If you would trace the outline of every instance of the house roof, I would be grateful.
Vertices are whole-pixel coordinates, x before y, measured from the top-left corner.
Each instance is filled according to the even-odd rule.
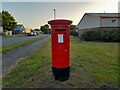
[[[82,18],[78,24],[79,26],[80,23],[86,15],[89,15],[97,17],[120,17],[120,13],[85,13]]]
[[[119,13],[85,13],[93,16],[98,16],[99,17],[101,16],[106,17],[104,16],[108,17],[112,16],[113,17],[119,17],[120,15]]]
[[[21,30],[24,26],[22,24],[18,24],[16,29],[13,30]]]

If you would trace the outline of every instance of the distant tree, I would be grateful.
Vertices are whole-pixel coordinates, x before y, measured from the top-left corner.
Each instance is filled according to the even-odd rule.
[[[71,25],[70,28],[70,35],[77,36],[78,36],[78,34],[75,30],[76,25]]]
[[[2,26],[2,13],[0,11],[0,26]]]
[[[41,30],[43,33],[44,34],[49,34],[50,33],[50,29],[48,24],[44,24],[46,25],[41,26]]]
[[[34,31],[40,31],[40,29],[36,29],[38,28],[34,29]]]
[[[11,31],[13,30],[17,27],[17,23],[13,16],[11,14],[10,15],[8,11],[2,11],[2,22],[3,30],[4,32],[7,31]]]
[[[75,26],[77,25],[71,25],[70,28],[71,31],[74,31],[75,30]]]
[[[43,31],[43,26],[42,27],[41,25],[40,30]]]

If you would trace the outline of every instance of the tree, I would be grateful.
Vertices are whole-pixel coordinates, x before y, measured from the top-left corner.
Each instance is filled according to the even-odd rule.
[[[70,28],[71,31],[74,31],[75,30],[75,26],[77,25],[71,25]]]
[[[2,11],[2,22],[3,30],[4,32],[8,31],[12,31],[13,30],[17,27],[17,23],[12,15],[8,13],[10,12],[7,11]]]
[[[38,28],[34,29],[34,31],[40,31],[40,29],[36,29]]]
[[[44,34],[49,34],[50,33],[50,29],[48,24],[44,24],[46,25],[41,26],[41,30],[43,33]]]
[[[71,25],[70,28],[70,35],[77,36],[78,36],[78,34],[75,30],[76,25]]]
[[[2,26],[2,13],[0,11],[0,26]]]

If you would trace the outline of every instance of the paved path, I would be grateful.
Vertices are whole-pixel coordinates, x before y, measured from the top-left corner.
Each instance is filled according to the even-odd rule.
[[[14,64],[15,66],[18,61],[19,63],[19,61],[27,56],[35,50],[40,46],[44,44],[44,43],[50,39],[50,35],[49,37],[43,39],[39,41],[37,41],[33,43],[27,44],[29,45],[22,46],[11,51],[7,52],[7,53],[2,55],[2,73],[4,74],[9,71],[10,67],[14,66]]]
[[[2,38],[2,46],[5,46],[10,45],[15,43],[24,41],[29,39],[38,38],[36,37],[46,36],[44,34],[40,34],[36,36],[26,36],[12,37],[6,37]],[[1,45],[1,44],[0,43],[0,45]]]

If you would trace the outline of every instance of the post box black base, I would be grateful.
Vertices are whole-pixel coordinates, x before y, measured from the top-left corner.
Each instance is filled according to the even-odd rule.
[[[52,67],[52,72],[55,79],[56,80],[58,80],[62,82],[68,80],[70,75],[70,67],[62,68],[60,68]]]

